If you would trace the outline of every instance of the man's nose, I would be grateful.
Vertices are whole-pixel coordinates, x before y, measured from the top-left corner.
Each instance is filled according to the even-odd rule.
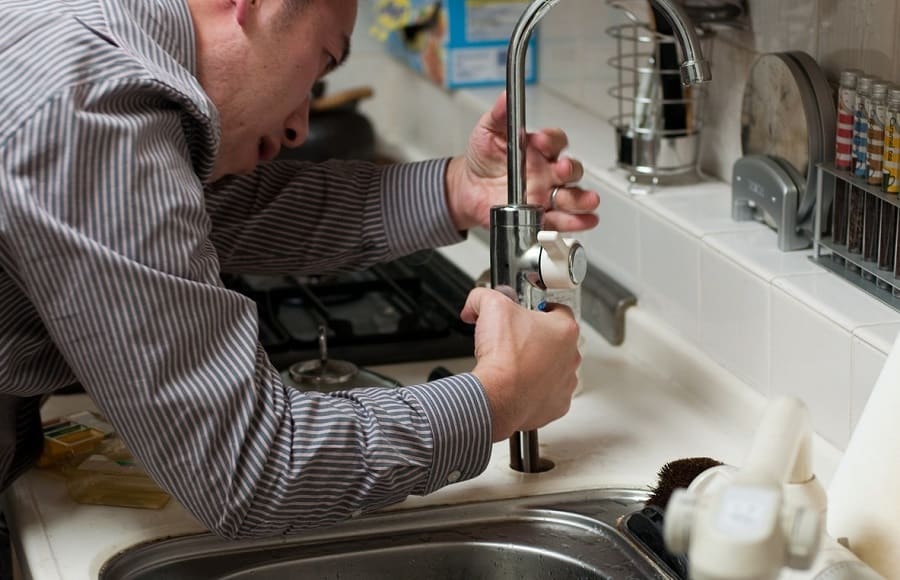
[[[291,114],[286,121],[281,145],[291,148],[301,145],[306,139],[308,135],[309,119],[309,98],[304,103],[304,104]]]

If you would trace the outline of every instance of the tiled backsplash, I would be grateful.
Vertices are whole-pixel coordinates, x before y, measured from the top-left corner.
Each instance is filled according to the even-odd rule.
[[[810,252],[779,252],[772,231],[756,222],[734,222],[730,216],[730,165],[740,156],[739,123],[744,77],[759,52],[802,48],[825,62],[829,74],[851,65],[900,81],[900,45],[886,32],[875,32],[858,23],[890,21],[892,30],[900,15],[896,0],[792,0],[750,0],[750,30],[720,29],[712,51],[714,82],[710,85],[702,160],[705,172],[720,179],[686,187],[666,188],[651,196],[629,196],[622,171],[608,171],[613,164],[612,130],[606,124],[615,104],[607,93],[616,73],[605,63],[615,52],[615,43],[604,31],[610,25],[622,21],[623,15],[603,0],[563,0],[546,16],[541,29],[540,48],[541,88],[529,93],[529,126],[560,126],[568,130],[573,151],[582,158],[601,196],[601,226],[580,236],[595,263],[638,294],[640,308],[657,317],[707,353],[711,359],[766,396],[794,394],[808,402],[817,431],[839,448],[844,449],[889,350],[900,330],[900,315],[808,260]],[[354,58],[332,78],[334,88],[371,82],[376,88],[376,98],[363,104],[383,139],[420,152],[422,156],[459,154],[464,149],[468,131],[500,90],[446,92],[423,81],[403,67],[386,61],[377,44],[367,37],[364,13],[354,43]],[[833,32],[833,22],[848,22],[857,36]],[[862,64],[862,55],[879,54],[877,67]]]
[[[642,214],[637,222],[640,252],[634,259],[630,250],[622,252],[619,273],[627,277],[633,272],[642,304],[659,314],[721,364],[766,395],[789,394],[800,396],[810,407],[818,430],[841,449],[846,445],[884,360],[884,351],[900,330],[898,315],[808,261],[808,252],[785,254],[771,248],[773,234],[767,231],[739,232],[735,223],[716,234],[713,228],[691,233],[700,238],[699,249],[684,232],[690,222],[674,229],[670,220],[697,212],[677,205],[685,201],[665,194],[646,201],[646,206],[668,214],[654,225],[652,215]],[[842,68],[859,68],[893,82],[900,82],[900,2],[894,0],[748,0],[744,28],[716,27],[709,56],[714,79],[707,87],[700,164],[703,172],[730,184],[733,164],[741,156],[740,121],[744,83],[758,54],[801,49],[814,57],[834,84]],[[541,24],[541,84],[578,106],[607,119],[617,105],[605,94],[616,73],[605,62],[618,48],[605,29],[623,19],[622,11],[601,0],[569,0],[559,3]],[[602,235],[605,247],[619,253],[612,236]],[[727,189],[720,201],[727,215]],[[604,198],[604,210],[619,208]],[[689,196],[696,203],[703,195]]]
[[[740,129],[741,93],[747,74],[755,59],[761,53],[801,49],[815,57],[830,79],[836,80],[841,68],[856,67],[894,82],[900,82],[900,3],[892,0],[747,0],[750,31],[718,26],[710,55],[714,79],[709,86],[704,116],[706,124],[700,158],[702,171],[730,182],[732,165],[740,155]],[[542,83],[576,104],[607,118],[614,103],[605,93],[615,74],[605,63],[616,51],[615,42],[605,33],[606,27],[624,20],[623,12],[602,0],[564,0],[542,22],[540,66]]]

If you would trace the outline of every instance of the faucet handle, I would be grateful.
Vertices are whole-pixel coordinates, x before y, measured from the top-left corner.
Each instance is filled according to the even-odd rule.
[[[559,231],[539,231],[536,237],[541,248],[539,262],[539,269],[542,282],[547,289],[572,289],[581,284],[587,274],[587,260],[585,248],[576,240],[563,238]]]

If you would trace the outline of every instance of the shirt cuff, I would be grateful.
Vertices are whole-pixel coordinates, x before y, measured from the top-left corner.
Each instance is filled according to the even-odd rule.
[[[387,238],[390,250],[396,256],[407,255],[416,251],[457,243],[465,239],[465,234],[456,229],[450,216],[446,198],[446,173],[450,158],[388,166],[382,174],[381,189],[382,205]]]
[[[491,436],[492,430],[490,408],[484,389],[479,380],[472,373],[463,373],[418,386],[408,388],[412,395],[419,401],[432,427],[433,441],[432,469],[423,489],[414,490],[415,494],[424,495],[450,484],[471,479],[483,472],[489,462],[492,445]]]

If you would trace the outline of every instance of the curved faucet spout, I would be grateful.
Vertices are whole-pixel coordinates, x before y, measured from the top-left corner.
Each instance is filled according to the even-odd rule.
[[[526,206],[525,191],[525,152],[526,148],[525,109],[525,71],[528,43],[535,27],[541,20],[560,0],[534,0],[526,9],[518,21],[510,39],[507,57],[507,111],[508,197],[509,206]],[[671,24],[676,42],[680,48],[684,59],[681,66],[682,84],[697,84],[711,80],[709,63],[704,59],[699,38],[687,14],[676,0],[650,0],[665,16]]]
[[[703,57],[699,38],[686,12],[679,2],[668,0],[650,0],[650,3],[662,12],[668,20],[672,28],[675,39],[682,51],[683,61],[680,70],[683,86],[698,84],[711,80],[710,64]]]

